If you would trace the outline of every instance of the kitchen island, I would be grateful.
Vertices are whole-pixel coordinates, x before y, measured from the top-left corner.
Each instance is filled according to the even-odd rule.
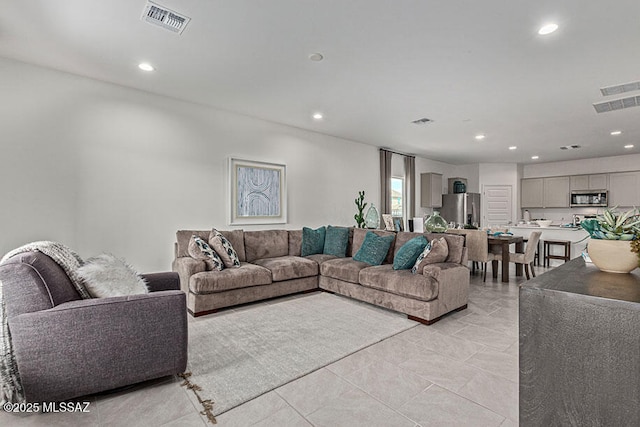
[[[556,226],[542,227],[531,225],[510,226],[509,231],[515,236],[521,236],[526,239],[528,238],[532,231],[541,231],[542,233],[540,240],[540,263],[543,264],[542,255],[543,240],[566,240],[571,242],[571,258],[576,258],[580,256],[582,252],[586,247],[588,239],[584,239],[589,236],[586,231],[580,227],[568,227]],[[551,247],[552,253],[560,256],[560,248]]]

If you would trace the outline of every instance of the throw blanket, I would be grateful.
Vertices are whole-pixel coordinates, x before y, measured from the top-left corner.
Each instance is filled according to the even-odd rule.
[[[0,403],[19,403],[24,401],[24,394],[11,341],[11,337],[6,314],[2,283],[0,279],[0,317],[1,321],[0,336]],[[83,264],[82,259],[71,249],[59,243],[47,241],[40,241],[27,244],[8,253],[0,261],[0,265],[6,260],[18,254],[35,251],[40,252],[50,257],[64,270],[83,299],[91,298],[76,270]]]

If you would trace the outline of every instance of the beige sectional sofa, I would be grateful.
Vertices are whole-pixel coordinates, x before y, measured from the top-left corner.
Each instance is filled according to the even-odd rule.
[[[425,233],[427,239],[444,236],[449,246],[449,254],[445,262],[427,265],[422,272],[414,274],[409,270],[392,270],[393,258],[402,245],[420,233],[401,232],[397,233],[375,230],[378,235],[394,235],[394,240],[382,265],[374,266],[351,259],[362,244],[369,229],[350,228],[346,258],[320,254],[301,257],[302,230],[220,231],[231,242],[242,264],[237,268],[227,268],[221,271],[206,271],[205,262],[190,257],[187,248],[192,234],[207,240],[210,230],[181,230],[177,232],[173,270],[180,275],[181,288],[187,295],[187,309],[194,316],[206,315],[222,308],[284,295],[320,289],[346,296],[407,314],[411,318],[427,324],[432,323],[448,312],[466,308],[468,298],[469,274],[464,237],[459,235]]]

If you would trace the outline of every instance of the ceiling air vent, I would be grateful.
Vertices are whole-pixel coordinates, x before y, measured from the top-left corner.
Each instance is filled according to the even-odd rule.
[[[190,21],[190,18],[154,3],[148,1],[144,9],[141,19],[147,22],[161,27],[181,35],[186,26]]]
[[[566,145],[568,146],[563,146],[559,148],[562,150],[567,150],[578,149],[582,147],[579,145]]]
[[[419,119],[412,121],[413,124],[422,125],[423,125],[434,122],[433,121],[433,120],[426,118],[423,118]]]
[[[632,82],[623,84],[610,86],[602,88],[600,90],[603,96],[617,95],[628,92],[640,90],[640,81],[635,81],[637,82]]]
[[[601,113],[634,107],[639,106],[640,104],[640,95],[638,96],[633,96],[625,98],[614,100],[598,103],[594,103],[593,105],[597,113]]]

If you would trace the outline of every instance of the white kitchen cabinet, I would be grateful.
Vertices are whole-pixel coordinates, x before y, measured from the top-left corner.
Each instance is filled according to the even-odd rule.
[[[621,173],[613,173],[609,174],[609,206],[631,207],[640,205],[640,172],[623,172]]]
[[[555,177],[543,178],[544,182],[544,203],[543,207],[548,208],[562,208],[570,206],[570,176],[563,176],[561,177]]]
[[[527,178],[521,180],[521,208],[534,208],[543,207],[544,199],[544,183],[543,178]]]
[[[442,174],[432,173],[421,173],[421,207],[437,208],[442,207],[442,189],[443,183]]]
[[[570,177],[570,187],[571,191],[598,190],[606,190],[608,187],[608,174],[593,174],[591,175],[576,175]]]

